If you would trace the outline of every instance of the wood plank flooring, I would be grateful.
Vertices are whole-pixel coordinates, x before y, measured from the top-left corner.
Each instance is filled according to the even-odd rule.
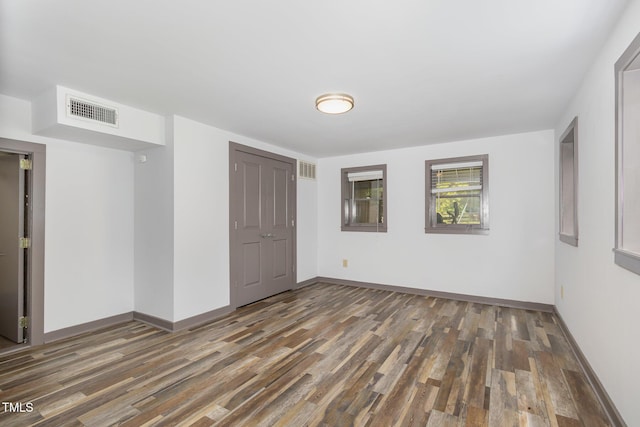
[[[136,321],[37,348],[0,357],[0,402],[23,403],[23,412],[12,412],[0,406],[0,426],[150,426],[155,425],[214,426],[606,426],[608,421],[552,314],[377,290],[322,284],[317,284],[248,305],[219,320],[188,331],[171,334]]]
[[[14,342],[2,336],[0,336],[0,351],[10,348],[16,347],[21,345]]]

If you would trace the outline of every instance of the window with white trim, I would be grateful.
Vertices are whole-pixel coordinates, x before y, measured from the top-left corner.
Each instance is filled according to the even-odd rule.
[[[372,165],[374,166],[343,168],[341,172],[342,182],[342,231],[348,231],[387,232],[386,199],[386,165]]]
[[[426,189],[425,202],[425,233],[483,234],[488,234],[489,228],[489,204],[488,155],[477,155],[464,157],[429,160],[425,162]]]
[[[561,241],[574,246],[578,246],[578,226],[577,203],[578,165],[577,151],[578,147],[577,136],[578,132],[577,127],[577,116],[572,121],[567,129],[560,138],[559,143],[559,180],[560,208],[559,231],[559,238]]]
[[[640,35],[639,33],[615,64],[616,92],[616,230],[614,254],[615,263],[640,275],[640,125],[640,60]]]

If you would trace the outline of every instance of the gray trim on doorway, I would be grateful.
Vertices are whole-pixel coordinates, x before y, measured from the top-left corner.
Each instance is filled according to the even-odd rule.
[[[578,156],[578,118],[576,115],[559,139],[559,240],[573,246],[578,246],[578,196],[579,176],[578,169],[579,165]],[[564,157],[563,144],[570,144],[571,149],[572,186],[570,194],[564,194],[564,185],[563,181],[565,175],[564,171],[568,164]],[[573,211],[572,220],[572,226],[570,230],[564,230],[563,225],[565,214],[564,207],[569,203]]]
[[[625,426],[627,425],[600,381],[569,329],[556,307],[554,306],[553,312],[557,318],[559,323],[559,327],[567,340],[571,349],[587,379],[595,392],[596,396],[605,410],[606,413],[612,426]]]
[[[624,74],[632,64],[637,64],[637,58],[640,57],[640,34],[639,32],[614,65],[615,81],[615,181],[616,200],[615,209],[615,222],[614,263],[624,268],[637,274],[640,274],[640,253],[625,248],[623,240],[624,214],[623,206],[625,189],[623,186],[624,178],[623,174],[624,136],[623,108]],[[626,218],[627,221],[637,220],[637,218]],[[638,187],[634,187],[630,191],[636,191]]]
[[[39,345],[44,343],[44,282],[45,208],[46,170],[46,145],[22,141],[0,138],[0,150],[10,152],[30,155],[32,160],[31,191],[32,214],[31,219],[31,249],[27,282],[27,315],[31,321],[27,330],[28,342],[31,345]]]
[[[237,195],[231,190],[234,186],[236,177],[234,174],[235,170],[234,166],[237,161],[236,156],[236,152],[242,152],[280,161],[291,164],[294,175],[296,177],[297,160],[292,158],[229,141],[229,228],[230,280],[229,284],[230,298],[230,307],[232,311],[238,307],[238,301],[235,284],[238,283],[237,273],[238,269],[238,261],[233,255],[236,250],[237,241],[233,236],[235,229],[235,219],[237,216],[235,210],[237,204],[235,198]],[[292,244],[292,262],[294,282],[292,288],[296,287],[295,279],[297,272],[297,204],[294,199],[292,208],[295,227],[294,225]],[[296,198],[297,190],[297,179],[293,181],[293,194]]]

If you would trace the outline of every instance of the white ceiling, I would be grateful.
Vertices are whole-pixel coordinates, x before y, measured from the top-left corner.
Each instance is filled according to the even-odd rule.
[[[56,84],[157,113],[176,114],[256,139],[318,157],[361,152],[553,128],[628,0],[289,0],[120,0],[98,1],[76,0],[0,0],[0,93],[29,100]],[[355,109],[345,115],[331,116],[315,111],[314,100],[319,94],[336,91],[350,93],[355,99]]]

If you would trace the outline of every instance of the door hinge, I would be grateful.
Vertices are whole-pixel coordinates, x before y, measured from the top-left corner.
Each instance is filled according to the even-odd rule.
[[[30,159],[21,159],[20,162],[20,169],[25,170],[32,170],[32,160]]]
[[[295,181],[295,174],[291,174],[291,181]]]
[[[236,221],[234,221],[234,229],[238,230],[236,229],[238,229],[238,222]]]
[[[22,328],[28,328],[29,321],[28,317],[24,316],[20,317],[19,318],[19,327]]]
[[[295,227],[295,220],[292,219],[291,222],[291,226],[294,227]]]
[[[19,248],[21,249],[25,249],[30,248],[31,244],[30,238],[26,237],[21,237],[19,240]]]
[[[237,171],[238,167],[237,163],[234,163],[234,171],[238,172]]]

